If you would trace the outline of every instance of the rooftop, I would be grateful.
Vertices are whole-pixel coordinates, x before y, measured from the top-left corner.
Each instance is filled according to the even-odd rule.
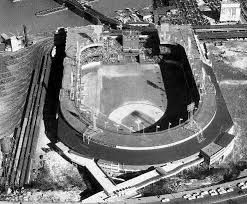
[[[223,147],[219,146],[221,145],[216,144],[213,142],[211,143],[205,147],[203,148],[202,148],[201,152],[202,152],[208,156],[210,157],[212,156],[221,150]]]

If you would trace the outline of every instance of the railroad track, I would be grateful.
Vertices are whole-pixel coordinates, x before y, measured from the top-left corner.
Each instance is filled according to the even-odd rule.
[[[50,53],[52,48],[53,42],[53,38],[50,38],[36,45],[40,52],[37,52],[38,56],[33,56],[41,58],[35,62],[32,74],[31,84],[28,91],[28,94],[23,114],[22,120],[20,126],[16,130],[14,136],[14,142],[11,153],[8,158],[4,171],[4,175],[0,181],[1,186],[17,188],[29,183],[30,177],[30,172],[32,164],[33,157],[37,144],[40,121],[41,121],[44,103],[45,99],[46,89],[44,85],[47,87],[50,73],[50,68],[51,62]]]

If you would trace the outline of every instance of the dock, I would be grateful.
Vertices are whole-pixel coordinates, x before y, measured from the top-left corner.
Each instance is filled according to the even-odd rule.
[[[39,11],[35,13],[35,16],[40,17],[46,16],[52,14],[59,12],[61,12],[67,10],[68,10],[68,6],[67,8],[64,3],[63,5],[58,7],[52,8],[47,9]]]

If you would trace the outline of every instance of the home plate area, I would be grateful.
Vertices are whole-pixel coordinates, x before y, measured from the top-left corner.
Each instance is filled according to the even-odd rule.
[[[105,121],[108,123],[107,127],[111,127],[111,122],[121,130],[134,132],[139,131],[153,124],[157,121],[164,115],[167,105],[166,95],[159,66],[155,64],[143,64],[131,63],[133,64],[118,65],[117,67],[114,65],[103,65],[98,71],[98,85],[100,96],[98,96],[98,101],[100,98],[100,105],[99,112],[107,116],[110,121]]]

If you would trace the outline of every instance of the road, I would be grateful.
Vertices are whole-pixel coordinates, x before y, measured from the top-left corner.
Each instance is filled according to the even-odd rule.
[[[168,203],[173,204],[189,204],[194,203],[207,204],[211,203],[218,204],[242,204],[240,203],[246,204],[247,200],[247,192],[239,193],[242,191],[237,190],[236,191],[222,195],[214,196],[215,197],[208,196],[201,199],[198,199],[189,201],[182,198],[173,200],[170,202]]]
[[[213,196],[213,197],[208,195],[203,198],[199,199],[191,200],[186,200],[183,198],[172,199],[168,202],[166,203],[173,204],[218,204],[246,204],[247,202],[247,190],[243,191],[242,191],[238,188],[239,189],[235,188],[235,191],[233,192],[221,195]],[[160,203],[160,201],[165,197],[161,195],[161,196],[154,197],[151,199],[143,197],[143,198],[132,199],[131,201],[141,203],[149,203],[156,204]]]

